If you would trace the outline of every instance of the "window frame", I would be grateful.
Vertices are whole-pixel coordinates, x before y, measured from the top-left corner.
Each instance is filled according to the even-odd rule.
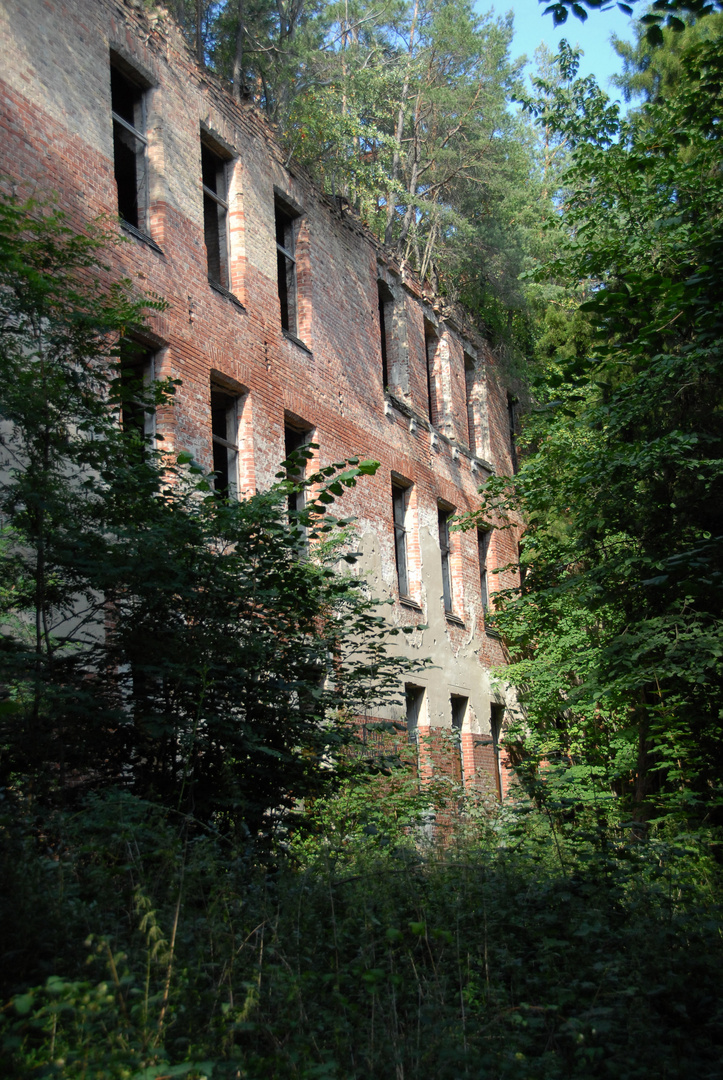
[[[492,743],[495,766],[496,793],[500,803],[503,798],[502,767],[499,742],[504,723],[505,705],[499,702],[491,701],[490,706],[490,735]]]
[[[314,427],[295,422],[286,416],[284,420],[284,443],[285,461],[289,458],[291,454],[309,446],[313,441]],[[288,506],[289,514],[300,513],[306,507],[306,490],[302,488],[298,491],[291,492],[288,497]],[[304,458],[302,467],[294,472],[287,470],[287,479],[293,483],[304,480],[307,472],[308,458]]]
[[[518,400],[512,393],[507,392],[507,407],[509,434],[510,452],[512,468],[515,474],[518,469],[517,433],[518,429]]]
[[[426,701],[427,688],[418,684],[404,683],[405,701],[405,717],[408,741],[412,743],[417,743],[420,723]]]
[[[424,317],[424,345],[427,394],[427,409],[429,421],[432,426],[438,426],[439,412],[437,397],[436,374],[434,370],[439,342],[439,335],[436,328]]]
[[[459,732],[463,731],[469,708],[469,696],[454,693],[450,693],[450,700],[452,716],[452,725],[453,729]]]
[[[454,513],[454,509],[438,503],[438,532],[441,562],[444,610],[446,615],[454,615],[454,595],[452,571],[452,555],[449,528],[449,520]]]
[[[490,600],[488,559],[491,545],[493,529],[491,528],[486,529],[478,528],[477,533],[481,600],[483,613],[487,613],[490,608]]]
[[[474,400],[473,393],[476,374],[476,364],[474,359],[465,351],[463,357],[465,392],[465,401],[467,421],[467,441],[470,452],[474,456],[478,456],[476,424],[474,412]]]
[[[300,214],[276,194],[274,200],[275,231],[277,258],[277,281],[280,309],[280,318],[282,329],[294,338],[298,338],[299,326],[298,291],[296,247],[296,236]],[[283,243],[279,240],[280,233],[283,237]]]
[[[463,785],[465,781],[464,758],[464,752],[462,737],[469,711],[469,696],[456,693],[450,693],[450,705],[452,717],[452,731],[456,745],[455,749],[456,753],[453,762],[453,774]]]
[[[122,388],[133,381],[143,388],[144,392],[153,385],[156,377],[156,348],[133,338],[123,338],[119,343],[119,375]],[[131,397],[126,398],[123,393],[118,415],[121,431],[130,438],[137,435],[142,459],[148,450],[154,447],[156,435],[156,420],[155,411],[145,408],[144,400]]]
[[[202,129],[200,138],[201,150],[201,181],[203,200],[204,228],[204,240],[207,256],[207,275],[209,283],[230,292],[229,194],[230,184],[230,173],[234,158],[224,153],[212,137]],[[216,164],[216,184],[221,176],[224,190],[222,195],[212,189],[204,180],[204,152],[212,156]],[[212,276],[212,258],[206,237],[214,230],[218,249],[219,278]],[[207,210],[207,199],[216,205],[216,214],[213,220]]]
[[[400,599],[413,602],[409,590],[409,552],[407,540],[408,531],[407,526],[408,501],[411,485],[406,485],[393,478],[392,483],[393,524],[395,559],[398,591]]]
[[[144,78],[112,52],[110,58],[111,114],[113,130],[114,179],[116,184],[119,216],[124,225],[148,237],[149,195],[149,171],[147,125],[147,98],[150,87]],[[133,155],[135,179],[134,212],[135,222],[123,211],[129,207],[122,190],[125,186],[125,180],[119,178],[122,168],[117,148],[119,143],[130,149],[119,134],[119,130],[138,144],[131,151]],[[113,97],[119,87],[114,88],[114,77],[122,80],[130,91],[134,91],[132,105],[135,123],[131,123],[113,107]],[[135,117],[136,109],[140,114]]]
[[[382,366],[382,379],[383,389],[387,392],[389,385],[389,371],[391,323],[393,319],[394,303],[394,297],[392,291],[383,279],[377,278],[377,287],[379,323],[379,336]]]
[[[213,455],[214,493],[218,499],[225,501],[238,500],[240,487],[239,467],[240,457],[240,442],[239,438],[240,420],[239,405],[243,395],[235,392],[212,377],[210,385],[211,430]],[[214,412],[219,413],[222,408],[218,405],[214,408],[214,395],[228,399],[229,403],[223,411],[225,420],[226,433],[224,437],[214,429]],[[217,454],[225,449],[226,453],[225,469],[216,469]],[[223,487],[218,484],[217,479],[219,472],[226,477],[227,484]]]

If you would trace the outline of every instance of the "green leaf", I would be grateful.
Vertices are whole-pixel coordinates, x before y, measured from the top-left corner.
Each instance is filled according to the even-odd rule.
[[[34,1001],[34,996],[33,992],[28,992],[14,998],[12,1003],[15,1010],[19,1015],[27,1015],[32,1009]]]

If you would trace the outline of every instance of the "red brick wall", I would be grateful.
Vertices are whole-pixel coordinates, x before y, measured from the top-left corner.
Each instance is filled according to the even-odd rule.
[[[443,319],[436,299],[390,258],[358,220],[317,189],[298,168],[287,169],[269,126],[251,105],[234,103],[210,73],[198,69],[172,22],[116,0],[5,0],[0,18],[0,46],[6,61],[0,82],[0,171],[37,193],[54,193],[75,225],[104,214],[122,243],[109,249],[110,276],[123,274],[167,301],[167,310],[150,321],[158,344],[157,372],[181,379],[174,408],[156,418],[168,449],[189,449],[207,469],[212,465],[209,390],[212,372],[242,387],[240,489],[269,486],[284,455],[284,419],[289,414],[314,428],[321,466],[353,454],[380,461],[378,474],[344,497],[344,514],[356,515],[361,547],[375,592],[397,599],[390,483],[393,473],[410,482],[409,539],[410,590],[421,611],[395,603],[388,615],[397,625],[427,625],[415,655],[431,655],[437,670],[425,675],[431,729],[450,727],[450,687],[470,698],[469,720],[463,738],[465,779],[491,770],[482,741],[489,733],[490,667],[505,663],[500,641],[484,632],[476,533],[452,533],[451,558],[456,623],[444,618],[437,524],[439,501],[463,513],[478,505],[477,487],[491,471],[511,471],[506,389],[481,329]],[[160,252],[117,226],[108,59],[112,48],[152,86],[146,94],[149,177],[148,231]],[[202,127],[233,154],[229,192],[230,286],[240,305],[208,284],[203,229],[200,151]],[[300,346],[283,333],[280,320],[274,229],[274,190],[300,209],[296,241]],[[383,392],[377,285],[381,275],[395,296],[388,334],[389,396]],[[424,319],[435,328],[436,429],[429,424]],[[489,458],[479,462],[469,452],[464,353],[476,360],[473,409],[477,452]],[[490,569],[516,560],[515,530],[495,533],[490,550]],[[492,593],[499,580],[488,575]]]

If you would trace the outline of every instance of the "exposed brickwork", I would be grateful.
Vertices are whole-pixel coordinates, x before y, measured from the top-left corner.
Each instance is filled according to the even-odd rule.
[[[316,188],[299,170],[287,167],[271,130],[253,106],[235,103],[210,74],[197,68],[171,19],[122,0],[2,0],[0,42],[4,59],[0,89],[0,171],[42,193],[56,192],[61,206],[76,225],[102,214],[117,221],[109,70],[112,56],[145,86],[148,194],[142,220],[153,245],[117,226],[125,242],[108,253],[112,274],[128,274],[139,286],[166,298],[168,310],[152,319],[156,374],[181,379],[175,406],[156,417],[167,448],[190,450],[205,467],[211,469],[210,383],[213,379],[239,395],[239,490],[270,486],[284,454],[284,424],[289,417],[314,431],[321,465],[355,454],[380,461],[378,475],[345,496],[344,513],[357,515],[358,545],[375,590],[396,600],[389,617],[399,625],[428,625],[413,648],[418,656],[430,655],[437,667],[418,678],[426,691],[424,725],[433,732],[452,726],[450,694],[468,698],[459,771],[466,783],[495,783],[496,760],[489,741],[491,690],[489,668],[505,662],[499,640],[485,633],[476,534],[452,533],[450,552],[455,620],[444,617],[437,514],[440,503],[461,513],[477,506],[477,486],[493,471],[508,473],[512,468],[506,391],[483,335],[446,317],[435,297],[385,253],[359,221]],[[200,164],[202,133],[231,157],[228,173],[229,296],[208,284]],[[297,328],[294,338],[282,331],[277,280],[275,197],[298,209],[295,230]],[[409,592],[419,608],[398,603],[391,493],[393,475],[409,484],[407,517]],[[512,530],[493,533],[488,562],[490,571],[516,559],[517,534]],[[381,278],[391,294],[386,327],[388,392],[383,388],[378,283]],[[434,344],[428,384],[425,321]],[[487,579],[492,593],[499,583],[492,571]],[[429,423],[431,384],[435,427]],[[420,759],[422,775],[435,761]]]

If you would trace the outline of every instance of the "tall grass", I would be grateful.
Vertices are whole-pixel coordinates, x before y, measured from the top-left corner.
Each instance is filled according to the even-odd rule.
[[[548,826],[524,803],[504,817],[468,812],[454,831],[430,836],[428,802],[402,772],[348,788],[307,812],[305,833],[289,831],[274,858],[261,861],[192,822],[120,792],[93,799],[76,815],[3,822],[2,975],[5,999],[0,1028],[5,1077],[92,1078],[212,1077],[359,1080],[458,1080],[462,1078],[712,1078],[721,1076],[723,1021],[719,987],[722,956],[718,869],[700,842],[630,841],[612,832],[574,830],[552,840]]]

